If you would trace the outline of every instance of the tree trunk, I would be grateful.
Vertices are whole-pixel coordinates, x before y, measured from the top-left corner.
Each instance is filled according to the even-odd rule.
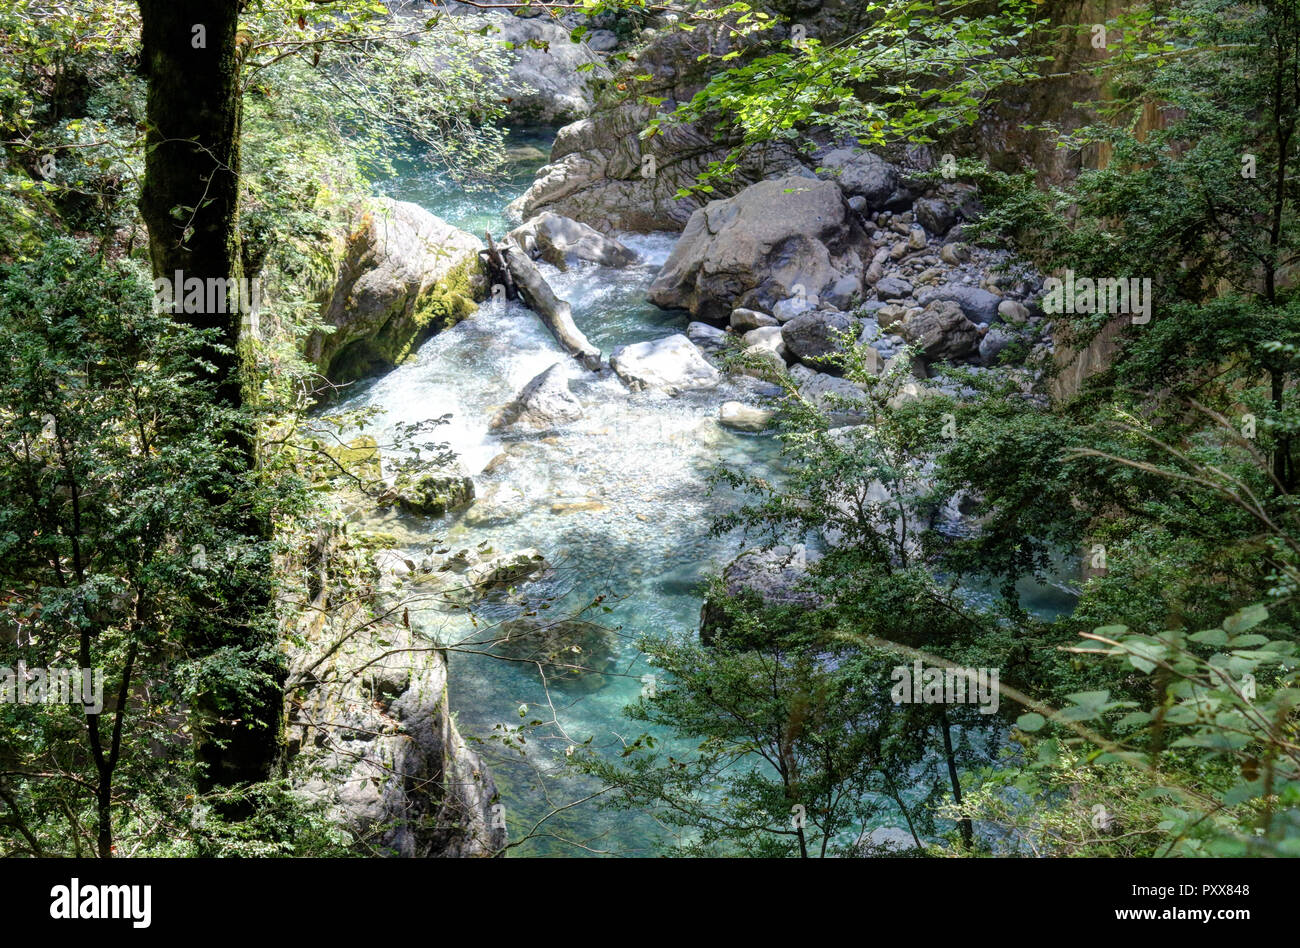
[[[956,764],[949,723],[946,711],[940,708],[940,722],[948,771],[955,804],[960,806],[962,800],[960,782]],[[958,821],[965,850],[971,850],[973,846],[973,824],[969,818],[964,818]]]
[[[139,206],[149,232],[151,259],[155,278],[236,281],[241,277],[238,219],[241,117],[237,45],[238,0],[138,0],[142,18],[142,64],[148,78],[146,172]],[[221,402],[235,407],[241,403],[238,357],[240,306],[207,307],[212,300],[206,294],[197,311],[187,306],[180,318],[199,329],[214,330],[224,352],[213,347],[208,350]],[[183,287],[172,286],[174,295],[183,293]]]
[[[153,273],[170,282],[176,320],[215,335],[204,351],[218,403],[233,409],[243,409],[245,376],[241,354],[241,325],[254,300],[243,283],[238,222],[241,112],[237,31],[240,0],[138,0],[142,21],[142,68],[148,79],[146,166],[140,209],[148,228]],[[211,601],[198,604],[204,616],[183,631],[193,651],[202,655],[235,648],[250,669],[268,676],[270,683],[232,705],[230,696],[205,695],[196,702],[194,740],[200,792],[234,788],[268,778],[280,754],[283,671],[275,656],[271,625],[263,621],[269,607],[269,554],[262,553],[262,568],[227,571]],[[212,508],[228,511],[225,526],[254,541],[270,539],[270,523],[233,503],[216,488]],[[255,469],[255,439],[249,420],[234,423],[224,438],[237,448],[235,478],[252,477]],[[228,819],[242,819],[252,810],[248,804],[236,803],[217,807]],[[196,307],[184,283],[196,279],[206,287]],[[224,293],[205,291],[219,281]]]
[[[499,249],[506,268],[525,303],[537,313],[562,347],[591,371],[597,371],[601,364],[601,352],[589,342],[573,320],[569,304],[558,298],[526,253],[510,246],[504,246]]]

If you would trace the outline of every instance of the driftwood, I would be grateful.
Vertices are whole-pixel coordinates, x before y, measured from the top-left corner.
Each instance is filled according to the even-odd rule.
[[[600,350],[591,344],[573,321],[570,306],[566,301],[559,299],[526,253],[515,247],[503,243],[498,252],[505,268],[524,303],[537,313],[561,346],[591,371],[597,371],[602,364]]]
[[[509,268],[506,266],[502,255],[489,231],[484,231],[488,249],[479,252],[488,268],[490,277],[494,283],[498,282],[504,286],[506,299],[517,299],[519,295]]]

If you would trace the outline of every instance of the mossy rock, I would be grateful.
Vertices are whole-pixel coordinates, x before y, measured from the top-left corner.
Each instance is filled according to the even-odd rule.
[[[487,279],[479,253],[483,246],[476,237],[455,228],[415,204],[376,197],[372,211],[364,215],[348,241],[335,284],[322,304],[322,329],[313,333],[306,342],[305,355],[335,382],[349,382],[386,371],[403,362],[425,339],[471,315],[487,292]]]
[[[402,544],[399,538],[393,534],[389,533],[372,531],[360,531],[348,534],[348,544],[352,547],[375,550],[396,548]]]
[[[467,505],[473,501],[475,494],[472,478],[462,474],[443,472],[433,472],[409,476],[399,477],[389,494],[390,501],[408,513],[427,516],[438,516]]]

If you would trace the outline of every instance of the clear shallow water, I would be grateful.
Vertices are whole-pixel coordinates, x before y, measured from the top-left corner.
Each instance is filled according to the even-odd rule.
[[[507,164],[503,179],[468,190],[457,185],[443,169],[420,159],[417,155],[393,158],[394,178],[378,183],[378,190],[387,196],[421,205],[453,225],[482,239],[486,228],[498,239],[511,228],[504,216],[505,205],[525,191],[532,182],[536,172],[546,161],[555,130],[544,128],[517,128],[510,131],[507,140]]]

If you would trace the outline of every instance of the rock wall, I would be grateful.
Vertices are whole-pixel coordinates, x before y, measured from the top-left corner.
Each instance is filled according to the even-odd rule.
[[[710,65],[698,61],[702,47],[720,55],[736,48],[730,33],[718,26],[701,24],[692,32],[658,32],[618,75],[615,90],[585,119],[560,129],[549,160],[527,192],[511,206],[511,213],[521,221],[547,210],[579,221],[604,232],[679,230],[704,202],[696,197],[677,197],[678,191],[694,183],[698,175],[728,152],[727,143],[717,140],[711,127],[695,124],[666,128],[664,134],[642,139],[641,134],[656,112],[669,112],[696,93],[708,80]],[[791,148],[769,145],[748,154],[734,180],[722,186],[720,197],[799,164]],[[640,104],[622,90],[633,84],[637,93],[665,100],[656,109]],[[649,82],[633,78],[649,75]]]
[[[555,125],[585,117],[592,109],[598,84],[609,77],[609,72],[600,56],[585,43],[572,43],[569,28],[540,17],[527,17],[469,11],[474,8],[462,6],[461,15],[456,17],[456,26],[467,31],[485,30],[486,37],[498,43],[504,50],[509,62],[508,85],[501,89],[502,96],[509,98],[509,119],[510,123]]]
[[[376,557],[344,536],[321,535],[308,569],[315,595],[291,652],[286,734],[289,746],[291,783],[300,796],[324,806],[334,820],[353,836],[358,854],[410,857],[494,856],[506,845],[506,832],[492,776],[458,731],[449,710],[446,654],[410,628],[400,612],[376,622],[353,588],[332,590],[331,573],[335,568],[374,568],[381,589],[396,559],[384,552]]]

